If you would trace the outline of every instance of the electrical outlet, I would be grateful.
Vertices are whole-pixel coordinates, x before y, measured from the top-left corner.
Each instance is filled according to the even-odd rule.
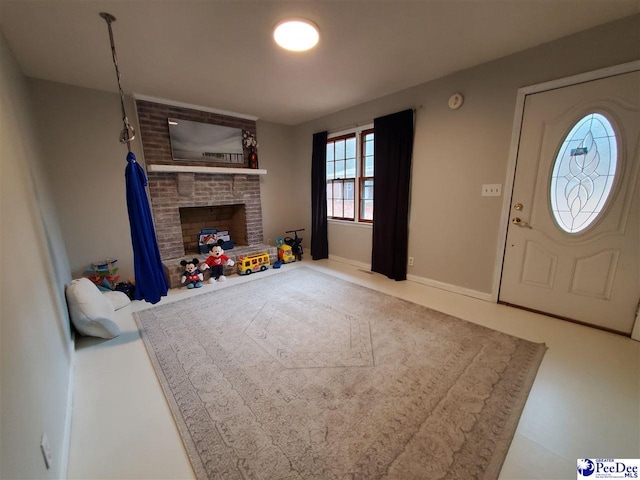
[[[482,187],[482,196],[501,196],[501,191],[502,185],[500,184],[484,184]]]
[[[408,260],[408,266],[414,266],[414,257],[409,257]]]
[[[41,441],[41,449],[44,459],[47,470],[51,468],[53,459],[50,444],[48,438],[44,432]]]

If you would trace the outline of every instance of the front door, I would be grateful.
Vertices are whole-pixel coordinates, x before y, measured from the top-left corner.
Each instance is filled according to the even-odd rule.
[[[640,72],[636,71],[526,96],[524,109],[499,297],[499,301],[627,334],[631,333],[640,295],[640,190],[638,173],[640,162]]]

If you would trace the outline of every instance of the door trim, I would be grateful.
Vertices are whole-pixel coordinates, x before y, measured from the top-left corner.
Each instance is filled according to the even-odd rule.
[[[518,151],[526,97],[530,95],[569,86],[640,70],[640,60],[639,60],[542,83],[520,88],[517,93],[515,110],[509,154],[500,222],[497,250],[495,259],[491,301],[498,303],[499,296],[509,220],[515,176]],[[640,320],[637,315],[633,331],[632,338],[640,340]]]

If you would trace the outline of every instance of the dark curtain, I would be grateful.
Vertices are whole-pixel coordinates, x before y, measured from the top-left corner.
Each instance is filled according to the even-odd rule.
[[[327,208],[326,171],[326,147],[328,134],[327,131],[313,134],[312,167],[312,177],[311,181],[312,199],[312,218],[311,253],[313,260],[316,260],[328,258]]]
[[[380,273],[398,281],[406,279],[408,248],[408,220],[410,177],[414,129],[414,114],[412,109],[374,119],[374,176],[374,201],[372,251],[372,271]]]
[[[125,171],[127,206],[128,210],[134,259],[135,287],[135,299],[144,300],[154,304],[160,301],[162,296],[166,296],[168,288],[160,255],[153,221],[145,188],[147,184],[147,180],[142,168],[136,161],[135,155],[129,151],[127,158],[128,164]]]

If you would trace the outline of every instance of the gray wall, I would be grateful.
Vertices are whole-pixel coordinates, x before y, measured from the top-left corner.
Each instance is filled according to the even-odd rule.
[[[39,138],[46,149],[45,170],[52,188],[73,275],[78,278],[91,263],[108,258],[118,258],[119,273],[122,281],[134,278],[133,265],[133,255],[126,202],[125,177],[127,148],[118,141],[122,126],[119,96],[115,94],[35,79],[29,79],[29,85],[34,104]],[[127,98],[126,106],[129,119],[138,132],[133,102]],[[139,162],[144,164],[138,135],[131,147]]]
[[[350,125],[368,123],[374,118],[408,108],[417,107],[413,163],[409,233],[409,256],[415,257],[415,266],[408,269],[408,274],[485,294],[491,293],[502,203],[502,197],[480,197],[482,184],[505,184],[517,90],[522,87],[635,60],[640,58],[640,16],[634,16],[488,63],[298,126],[296,130],[298,171],[297,180],[309,184],[312,134],[324,130],[341,130]],[[357,263],[370,263],[371,230],[329,223],[330,256],[346,258]],[[447,100],[454,92],[460,92],[466,97],[462,109],[453,111],[448,108]],[[309,186],[300,197],[300,208],[310,211]],[[305,224],[310,225],[309,212]]]
[[[34,116],[30,104],[26,80],[7,45],[4,36],[0,33],[0,144],[1,190],[0,213],[1,217],[0,256],[2,263],[0,321],[0,403],[2,415],[0,430],[0,478],[63,478],[66,472],[73,361],[73,347],[64,299],[64,285],[71,277],[43,164],[47,161],[46,148],[41,150],[33,125]],[[53,464],[50,470],[46,470],[40,448],[42,433],[47,433],[53,456]]]
[[[257,132],[259,160],[259,167],[268,171],[267,175],[260,176],[263,222],[264,242],[274,246],[276,238],[285,236],[285,231],[295,229],[306,220],[304,212],[297,207],[300,185],[292,179],[298,167],[291,147],[292,143],[293,127],[257,120]]]

